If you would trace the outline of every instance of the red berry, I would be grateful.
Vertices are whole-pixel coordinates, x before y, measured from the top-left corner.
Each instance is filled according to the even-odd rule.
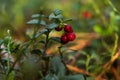
[[[72,41],[75,40],[76,36],[74,33],[68,33],[67,36],[68,41]]]
[[[68,34],[63,34],[61,37],[61,41],[64,45],[65,44],[68,42],[67,35]]]
[[[92,14],[90,12],[86,11],[84,13],[83,11],[83,16],[86,18],[90,19],[92,16]]]
[[[63,28],[59,26],[54,29],[57,31],[61,31],[62,29]]]
[[[68,33],[72,33],[73,31],[72,27],[71,26],[67,24],[66,26],[65,24],[64,31]]]

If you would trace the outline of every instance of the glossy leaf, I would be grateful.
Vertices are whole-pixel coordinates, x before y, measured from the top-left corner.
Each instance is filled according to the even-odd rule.
[[[51,60],[51,69],[54,70],[52,71],[56,73],[56,74],[59,78],[64,76],[65,74],[65,70],[66,72],[64,64],[61,62],[61,58],[58,56],[56,56],[52,58],[54,59]]]
[[[29,21],[28,20],[27,24],[35,24],[46,25],[46,22],[43,20],[35,19],[33,19]]]
[[[41,15],[39,14],[34,14],[30,17],[35,18],[37,18]]]
[[[46,25],[46,22],[43,20],[41,20],[40,23],[42,25]]]
[[[45,80],[59,80],[57,76],[54,74],[48,74],[45,78]]]
[[[51,13],[49,16],[49,20],[56,19],[62,19],[63,17],[64,16],[60,14],[58,15],[53,14],[55,13]]]
[[[45,15],[38,14],[34,14],[30,17],[34,18],[45,17]]]
[[[51,19],[55,18],[54,12],[53,14],[52,12],[49,16],[49,20],[53,20]]]
[[[44,30],[40,30],[39,33],[38,32],[35,36],[35,38],[37,38],[43,34],[47,32],[47,29],[42,29]]]
[[[62,10],[56,9],[54,12],[55,15],[58,15],[62,13]]]
[[[73,19],[67,19],[63,20],[63,22],[73,21],[71,20]]]
[[[60,14],[56,16],[53,18],[59,19],[63,18],[63,15]]]
[[[48,25],[45,27],[48,29],[53,29],[59,26],[59,23],[52,23]]]
[[[39,20],[38,19],[35,19],[28,21],[27,24],[38,24]]]
[[[55,41],[61,43],[60,37],[51,37],[50,39]]]

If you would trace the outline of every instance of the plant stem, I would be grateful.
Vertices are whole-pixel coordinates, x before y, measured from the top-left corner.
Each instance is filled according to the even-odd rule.
[[[48,45],[49,41],[49,37],[50,31],[51,30],[47,29],[48,31],[46,33],[46,37],[45,42],[43,55],[42,56],[45,62],[45,71],[42,72],[42,75],[46,75],[49,70],[48,71],[49,67],[49,57],[47,57],[47,53],[46,52]]]
[[[44,50],[44,55],[46,55],[46,52],[49,41],[49,35],[50,31],[48,30],[46,34],[46,38],[45,42],[46,40]]]
[[[118,38],[119,38],[116,32],[115,34],[115,38],[114,47],[112,52],[112,56],[110,57],[113,57],[117,49],[118,45]]]
[[[8,68],[7,71],[7,75],[8,75],[10,68],[10,55],[11,51],[10,50],[10,46],[11,40],[10,31],[8,29],[7,33],[8,31],[9,38],[7,46],[8,59],[7,64]]]
[[[12,69],[13,71],[16,64],[18,60],[19,61],[22,55],[21,53],[23,52],[21,51],[18,52],[18,57],[17,58],[14,62],[8,73],[8,74],[12,72]]]
[[[87,55],[86,67],[86,71],[88,72],[89,68],[90,57],[91,56]]]

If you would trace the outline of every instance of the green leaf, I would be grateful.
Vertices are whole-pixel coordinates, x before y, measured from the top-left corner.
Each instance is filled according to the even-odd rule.
[[[62,12],[62,10],[56,9],[55,11],[54,9],[54,14],[57,15],[61,14]]]
[[[49,16],[49,20],[53,20],[51,19],[55,18],[54,12],[53,14],[52,12]]]
[[[48,74],[45,78],[45,80],[59,80],[57,76],[54,74]]]
[[[51,70],[60,78],[64,76],[65,74],[65,70],[66,72],[64,64],[61,62],[61,60],[60,56],[56,56],[52,58],[54,59],[51,60]]]
[[[39,14],[34,14],[30,17],[35,18],[37,18],[41,15]]]
[[[55,19],[59,19],[63,18],[63,15],[60,14],[54,17]]]
[[[43,20],[41,20],[40,23],[42,25],[46,25],[46,22]]]
[[[44,30],[40,30],[39,33],[38,32],[35,36],[35,38],[37,38],[41,35],[47,32],[49,30],[45,29],[42,29]]]
[[[48,29],[53,29],[59,26],[59,23],[52,23],[48,25],[46,25],[47,30]]]
[[[71,20],[73,19],[67,19],[63,20],[63,22],[73,21]]]
[[[49,16],[49,20],[56,19],[62,19],[63,17],[64,16],[60,14],[55,16],[54,12],[53,14],[52,12]]]
[[[35,19],[28,21],[27,24],[38,24],[39,20],[38,19]]]
[[[34,18],[45,17],[45,15],[38,14],[34,14],[30,17]]]
[[[28,20],[27,24],[35,24],[46,25],[46,22],[43,20],[35,19],[33,19],[29,21]]]
[[[60,37],[51,37],[50,39],[55,41],[61,43]]]
[[[64,77],[64,80],[85,80],[83,75],[82,74],[78,74],[76,75],[71,75]]]

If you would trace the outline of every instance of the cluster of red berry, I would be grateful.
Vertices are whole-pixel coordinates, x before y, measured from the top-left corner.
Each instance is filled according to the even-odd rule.
[[[70,41],[71,41],[75,40],[76,36],[75,33],[74,33],[72,28],[71,25],[68,24],[64,26],[64,34],[61,36],[61,43],[65,44],[69,42]],[[62,27],[59,26],[54,29],[57,31],[61,31],[63,28],[63,27]]]

